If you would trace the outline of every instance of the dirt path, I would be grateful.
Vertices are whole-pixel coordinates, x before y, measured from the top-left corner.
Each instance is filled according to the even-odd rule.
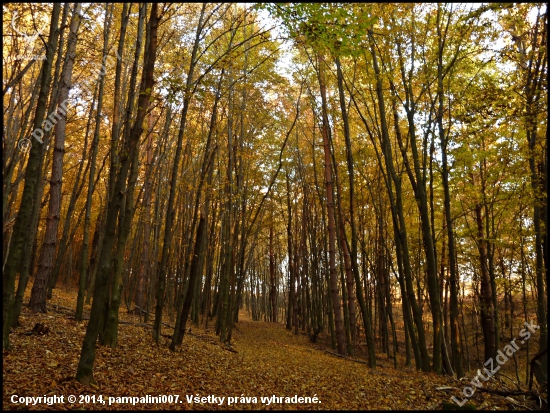
[[[408,370],[385,367],[372,370],[364,365],[330,355],[317,345],[311,344],[306,335],[295,336],[280,324],[250,321],[243,313],[233,335],[233,345],[229,348],[220,344],[211,327],[207,330],[193,327],[191,334],[186,334],[182,348],[175,352],[167,350],[168,338],[159,347],[151,341],[151,328],[126,324],[119,325],[119,347],[115,349],[97,347],[94,374],[98,387],[83,387],[74,378],[87,322],[77,323],[63,313],[33,314],[24,307],[21,327],[11,335],[12,351],[3,354],[3,404],[5,409],[265,409],[439,409],[443,400],[450,401],[450,395],[435,389],[439,385],[453,385],[449,378]],[[26,406],[22,397],[55,396],[64,396],[63,403],[44,404],[54,399],[36,399],[36,405]],[[47,335],[24,335],[39,321],[51,329]],[[53,302],[67,308],[75,308],[69,296],[54,296]],[[136,316],[120,313],[125,321],[140,322]],[[77,397],[77,403],[68,403],[69,394]],[[379,363],[389,364],[384,355],[379,355]],[[146,396],[166,396],[156,400]],[[164,328],[163,334],[170,334],[171,330]],[[137,397],[133,401],[120,397]]]
[[[250,372],[245,389],[255,388],[259,393],[269,397],[278,396],[317,397],[321,402],[317,404],[308,404],[306,408],[337,409],[362,409],[435,408],[437,404],[433,379],[441,377],[420,374],[413,371],[386,369],[371,370],[367,366],[333,356],[310,342],[307,336],[303,335],[296,336],[286,330],[282,324],[275,325],[271,323],[240,321],[239,326],[240,333],[235,334],[235,347],[239,349],[242,365],[234,373],[239,377],[245,377]],[[275,408],[300,408],[298,404],[290,405],[277,404]]]

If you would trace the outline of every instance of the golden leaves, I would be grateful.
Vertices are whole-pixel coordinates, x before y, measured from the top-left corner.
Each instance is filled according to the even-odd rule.
[[[119,326],[119,347],[114,349],[98,347],[94,375],[97,385],[86,388],[74,379],[86,323],[76,323],[65,314],[49,312],[51,331],[47,336],[27,336],[16,333],[12,334],[13,350],[3,354],[4,405],[8,410],[26,407],[10,402],[12,395],[35,397],[41,395],[102,395],[106,397],[142,397],[146,395],[178,395],[182,403],[115,404],[110,409],[259,409],[422,409],[436,406],[435,401],[443,399],[436,389],[437,385],[449,385],[451,379],[445,377],[389,367],[374,371],[365,366],[331,356],[316,344],[310,343],[306,335],[294,335],[286,331],[283,324],[247,321],[245,314],[240,315],[239,331],[235,330],[233,348],[237,353],[226,351],[213,333],[194,327],[194,333],[186,335],[180,351],[172,352],[165,347],[158,347],[151,341],[149,329],[123,324]],[[101,403],[77,404],[69,405],[36,405],[36,408],[48,409],[69,407],[96,410],[110,407]],[[282,400],[296,396],[314,398],[321,403],[262,403],[261,399]],[[24,307],[23,331],[49,316],[41,314],[32,314]],[[225,403],[188,403],[185,396],[226,397]],[[75,307],[74,298],[64,295],[63,307]],[[227,397],[243,398],[243,403],[227,404]],[[131,315],[120,313],[123,320],[136,322]],[[61,298],[58,291],[54,289],[54,303]],[[377,355],[382,363],[386,355]],[[257,399],[256,403],[245,401]]]

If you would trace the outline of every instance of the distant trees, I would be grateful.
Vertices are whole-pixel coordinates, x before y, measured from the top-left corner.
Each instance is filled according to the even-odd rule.
[[[335,158],[346,154],[350,191],[344,202],[350,202],[350,211],[343,224],[350,222],[353,239],[354,162],[349,159],[350,150],[349,135],[356,135],[356,151],[376,159],[387,190],[394,232],[393,246],[397,265],[393,270],[399,283],[405,324],[407,354],[411,343],[418,368],[463,375],[463,358],[468,351],[469,337],[461,337],[460,313],[464,311],[463,283],[467,282],[475,292],[474,299],[480,309],[480,325],[484,333],[485,359],[496,356],[501,329],[498,310],[500,294],[495,254],[503,252],[494,238],[499,237],[495,219],[503,211],[486,198],[500,194],[489,195],[489,177],[495,174],[487,168],[494,151],[487,146],[503,141],[503,118],[486,107],[500,104],[509,92],[503,84],[492,83],[499,70],[492,63],[488,46],[498,35],[486,24],[490,15],[502,19],[508,8],[468,8],[461,5],[451,7],[436,5],[395,7],[388,13],[389,6],[354,6],[339,8],[324,4],[314,5],[265,6],[287,24],[290,32],[313,67],[317,62],[312,58],[320,47],[337,56],[332,66],[327,65],[332,74],[328,89],[340,94],[340,114],[332,109],[335,132],[343,135],[346,143],[328,147]],[[478,135],[486,142],[473,155],[472,163],[462,157],[462,149],[469,145],[465,130],[484,113],[490,115],[494,128],[483,122],[488,130]],[[459,280],[467,238],[476,245],[478,260],[472,268],[474,278]],[[428,292],[433,325],[432,356],[428,352],[428,343],[425,333],[423,288]],[[465,205],[460,190],[463,181],[483,195],[477,204]],[[498,89],[487,89],[489,99],[479,106],[468,99],[489,83]],[[444,309],[450,309],[450,347],[442,333],[448,327]],[[466,165],[477,165],[471,176],[462,174],[459,164],[464,160]],[[540,10],[531,33],[544,33]],[[377,205],[380,193],[374,194],[369,188],[370,204]],[[369,173],[364,167],[371,162],[367,158],[359,164],[364,178]],[[345,267],[347,254],[342,244],[340,267]],[[532,64],[538,74],[546,73],[535,58]],[[411,193],[418,209],[411,221]],[[423,251],[424,258],[415,262],[414,250]],[[374,262],[365,249],[359,259]],[[347,106],[341,95],[344,88],[350,95]],[[357,23],[357,15],[365,15],[363,27]],[[506,59],[503,51],[495,54],[495,59]],[[345,301],[346,290],[343,279],[340,286]],[[443,288],[448,281],[451,294],[444,293]],[[321,93],[317,98],[322,108],[325,104]],[[350,105],[356,111],[350,115],[345,111]],[[360,280],[356,279],[355,287],[359,292]],[[363,311],[363,320],[368,319],[368,311]],[[332,100],[328,105],[337,106],[339,102]],[[332,228],[328,214],[328,234]],[[454,242],[458,232],[460,247]],[[383,304],[378,310],[383,314],[386,310]],[[511,13],[526,16],[526,11]],[[513,122],[506,125],[516,131]],[[517,255],[510,262],[519,263]],[[520,52],[526,45],[518,43]],[[359,231],[368,230],[364,223]],[[373,150],[363,149],[369,143]],[[407,174],[408,183],[401,178]],[[316,115],[322,119],[320,109]]]

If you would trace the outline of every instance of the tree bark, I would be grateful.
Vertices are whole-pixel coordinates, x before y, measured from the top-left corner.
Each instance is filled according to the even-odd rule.
[[[273,223],[272,220],[270,224],[269,245],[269,260],[270,282],[270,292],[271,314],[271,321],[277,324],[277,305],[276,296],[275,273],[275,267],[273,245]]]
[[[25,291],[27,286],[29,275],[33,271],[32,262],[33,254],[27,253],[21,258],[20,273],[19,280],[12,318],[12,325],[17,327],[22,305]],[[33,251],[37,241],[36,237],[43,194],[45,183],[41,178],[37,183],[30,220],[31,222],[25,243],[24,250],[29,251]],[[49,114],[53,112],[57,103],[59,76],[61,69],[61,64],[64,47],[64,36],[60,35],[58,55],[55,68],[53,80],[52,91],[48,112]],[[43,153],[41,154],[38,168],[41,177],[45,174],[44,167],[44,154],[49,143],[52,132],[50,128],[50,131],[46,131],[43,138],[44,144],[38,146]],[[68,2],[66,3],[63,10],[61,26],[65,26],[70,7]],[[36,91],[40,88],[40,84],[37,83]],[[34,99],[32,98],[32,102],[29,108],[34,105]],[[26,124],[22,129],[22,133],[26,128]]]
[[[89,233],[91,224],[91,213],[93,192],[95,188],[94,181],[99,140],[101,115],[102,111],[105,78],[104,74],[100,74],[100,79],[98,103],[96,113],[94,136],[92,142],[90,166],[85,211],[82,248],[80,260],[80,268],[79,285],[75,318],[78,322],[82,320],[82,316],[86,284],[88,272]],[[111,12],[105,22],[105,27],[103,51],[103,62],[107,56],[111,17],[113,8],[111,8]],[[120,58],[117,62],[116,72],[120,78],[121,64]],[[122,16],[124,16],[128,5],[124,4]],[[117,95],[117,88],[115,88],[115,103]],[[120,57],[122,52],[119,44],[119,49]],[[121,28],[121,33],[124,33],[124,28]]]
[[[125,247],[128,239],[135,210],[134,191],[138,174],[139,156],[139,146],[136,144],[136,149],[131,157],[130,164],[130,170],[127,184],[123,183],[119,192],[123,193],[118,222],[118,236],[116,250],[114,254],[113,269],[111,276],[111,295],[108,307],[103,331],[100,335],[101,344],[116,348],[118,337],[118,313],[122,298],[124,262]],[[139,57],[141,50],[141,41],[146,13],[146,5],[142,4],[140,8],[134,62],[130,82],[130,89],[128,95],[128,102],[126,106],[125,131],[125,142],[130,141],[130,133],[143,133],[143,123],[146,113],[146,108],[138,108],[138,123],[140,114],[143,116],[138,130],[131,128],[131,115],[133,111],[134,98],[135,94],[134,87],[137,77]],[[147,51],[151,33],[150,27],[147,29],[145,49]],[[144,53],[144,64],[147,65],[148,53]],[[143,92],[144,78],[142,78],[140,92]]]
[[[9,349],[9,335],[11,326],[14,296],[14,292],[16,273],[19,268],[21,258],[24,252],[23,248],[28,225],[32,211],[33,202],[37,184],[40,177],[40,160],[44,155],[42,148],[34,141],[29,154],[25,176],[25,183],[19,211],[14,225],[10,249],[3,276],[3,349]],[[46,56],[41,71],[41,84],[33,126],[35,132],[40,129],[45,116],[47,97],[51,80],[51,71],[58,38],[58,21],[61,8],[60,4],[54,4],[52,14]],[[40,132],[35,135],[40,138]]]
[[[334,314],[335,332],[338,350],[338,354],[347,355],[345,343],[345,335],[340,304],[340,295],[338,291],[338,285],[336,271],[335,251],[336,247],[335,220],[335,212],[333,196],[332,170],[331,161],[331,152],[329,139],[329,125],[327,112],[326,87],[324,72],[325,61],[322,55],[318,54],[318,77],[321,94],[322,104],[322,133],[325,158],[325,182],[327,201],[328,227],[329,243],[329,267],[330,293]]]
[[[344,135],[346,147],[346,156],[349,179],[350,206],[351,246],[350,255],[352,268],[356,289],[356,296],[358,300],[364,325],[368,349],[369,367],[376,368],[376,361],[374,347],[374,340],[372,332],[372,322],[367,311],[362,288],[357,260],[357,234],[355,218],[355,204],[354,165],[348,116],[345,102],[344,83],[343,75],[339,58],[336,58],[338,84],[340,104],[344,126]],[[350,293],[349,298],[353,297]],[[346,247],[348,242],[345,241]]]
[[[100,332],[102,319],[105,315],[103,311],[106,303],[106,287],[111,267],[112,250],[115,239],[115,229],[119,210],[121,206],[122,197],[120,191],[126,181],[131,161],[138,150],[139,141],[143,128],[143,123],[154,84],[153,74],[157,48],[157,30],[159,21],[158,12],[158,6],[155,2],[151,7],[151,13],[148,28],[150,32],[148,49],[144,55],[145,64],[138,102],[138,109],[136,119],[129,137],[129,141],[125,142],[123,154],[120,160],[121,164],[115,175],[117,179],[113,188],[115,196],[109,201],[106,218],[106,231],[99,262],[99,271],[95,285],[93,302],[89,321],[83,343],[76,377],[78,381],[84,384],[94,383],[93,372],[93,365],[95,358],[95,345]]]
[[[192,89],[194,73],[197,62],[197,55],[200,41],[205,24],[204,19],[207,3],[203,3],[197,26],[194,44],[191,55],[189,70],[188,70],[179,130],[175,155],[172,169],[164,234],[163,244],[159,269],[156,296],[155,321],[152,335],[154,340],[158,343],[160,339],[165,290],[167,272],[166,265],[167,267],[168,256],[172,240],[172,227],[175,214],[174,205],[177,177],[182,148],[183,137],[185,129],[188,111],[192,95]]]
[[[449,171],[447,159],[447,140],[443,126],[444,104],[443,77],[443,57],[444,39],[441,31],[440,18],[440,9],[438,5],[437,24],[438,39],[437,90],[438,102],[437,123],[440,142],[442,163],[442,181],[444,192],[444,203],[445,221],[447,229],[448,248],[449,252],[450,290],[450,319],[452,363],[459,379],[465,375],[462,366],[462,355],[460,345],[458,295],[458,282],[455,245],[454,238],[454,226],[451,214],[451,199],[449,185]]]
[[[481,322],[484,339],[484,360],[494,359],[496,356],[495,327],[493,315],[494,311],[487,260],[486,240],[484,236],[482,215],[481,214],[482,206],[478,203],[475,208],[476,220],[478,235],[477,245],[480,256],[481,280],[480,304],[481,310]]]
[[[37,312],[46,312],[46,299],[48,280],[53,267],[57,243],[57,233],[60,216],[64,149],[66,134],[67,106],[75,56],[77,36],[80,20],[81,3],[76,3],[73,12],[68,39],[67,53],[61,75],[61,81],[58,99],[58,106],[53,117],[49,115],[47,125],[52,126],[50,122],[55,122],[55,135],[52,172],[50,182],[50,196],[46,231],[40,255],[38,271],[36,275],[31,294],[29,305],[30,309]]]

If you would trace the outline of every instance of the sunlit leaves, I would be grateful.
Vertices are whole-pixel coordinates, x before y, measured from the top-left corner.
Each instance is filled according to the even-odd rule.
[[[261,6],[266,8],[275,16],[282,20],[290,35],[299,42],[304,42],[317,48],[330,50],[335,55],[359,56],[362,52],[362,46],[368,31],[377,19],[371,14],[369,5],[365,4],[331,3],[295,3],[287,5],[269,3]]]

